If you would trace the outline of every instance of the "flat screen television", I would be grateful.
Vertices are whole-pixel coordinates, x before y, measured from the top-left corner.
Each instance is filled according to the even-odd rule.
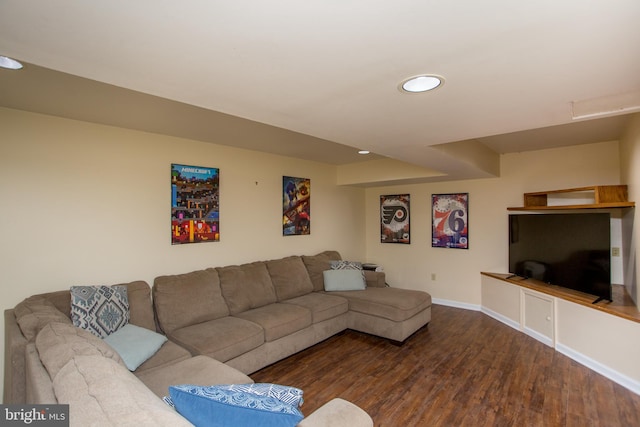
[[[509,272],[515,276],[534,279],[550,284],[577,290],[597,296],[594,303],[604,300],[612,301],[610,245],[610,215],[606,213],[557,213],[552,214],[509,214]]]

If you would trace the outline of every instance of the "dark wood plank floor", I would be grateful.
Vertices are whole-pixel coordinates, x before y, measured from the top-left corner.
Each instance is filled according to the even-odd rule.
[[[400,347],[383,339],[352,331],[347,331],[251,375],[255,382],[270,382],[295,386],[304,390],[305,403],[302,409],[306,415],[334,397],[341,397],[358,405],[369,413],[377,426],[640,426],[640,397],[545,345],[479,312],[434,305],[432,309],[432,322],[412,336]]]

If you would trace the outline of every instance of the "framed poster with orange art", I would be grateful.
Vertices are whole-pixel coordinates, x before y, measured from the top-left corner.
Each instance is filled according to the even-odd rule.
[[[311,193],[310,186],[310,178],[300,178],[287,176],[283,176],[282,204],[283,210],[283,236],[302,235],[308,235],[311,233],[310,200]]]
[[[469,197],[468,193],[457,193],[453,194],[432,194],[432,247],[445,248],[468,249],[469,245],[468,226],[468,201]]]
[[[410,244],[410,194],[403,194],[401,195],[380,195],[381,234],[381,243],[393,243]]]
[[[219,215],[219,169],[206,167],[172,164],[171,169],[171,240],[173,245],[206,242],[217,242],[220,238]]]

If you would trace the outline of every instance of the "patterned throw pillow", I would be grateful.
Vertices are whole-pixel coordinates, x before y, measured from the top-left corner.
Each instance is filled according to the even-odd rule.
[[[105,337],[116,331],[129,322],[129,305],[126,286],[120,285],[109,286],[101,285],[99,286],[72,286],[70,290],[71,296],[71,316],[74,326],[84,329],[101,338]]]
[[[304,401],[303,396],[303,391],[298,388],[269,383],[248,383],[246,384],[230,384],[210,386],[208,388],[212,389],[217,388],[222,390],[243,392],[261,396],[267,396],[275,398],[283,402],[297,407],[301,407]],[[169,395],[162,398],[169,405],[174,407],[173,401]]]
[[[337,260],[333,260],[335,261],[330,261],[330,265],[332,270],[356,270],[361,271],[362,277],[366,284],[366,278],[365,273],[362,267],[362,263],[358,262],[351,261]]]
[[[197,427],[201,426],[216,427],[229,427],[250,426],[273,427],[277,426],[288,427],[295,427],[304,417],[297,407],[270,396],[262,396],[247,392],[229,390],[216,386],[177,385],[169,387],[169,393],[177,411]]]
[[[330,261],[330,263],[331,269],[336,270],[349,269],[358,270],[362,270],[362,264],[359,262],[348,261],[340,260],[332,260],[334,261]]]

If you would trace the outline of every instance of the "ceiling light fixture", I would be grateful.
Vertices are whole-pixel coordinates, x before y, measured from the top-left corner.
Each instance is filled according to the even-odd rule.
[[[366,150],[359,150],[358,153],[359,154],[365,155],[370,153],[370,151]]]
[[[14,70],[18,70],[23,68],[23,65],[18,61],[8,57],[4,56],[0,56],[0,68],[10,69]]]
[[[403,81],[399,86],[400,91],[404,93],[420,93],[436,89],[444,84],[444,78],[440,76],[434,75],[428,75],[424,75],[414,76]]]

